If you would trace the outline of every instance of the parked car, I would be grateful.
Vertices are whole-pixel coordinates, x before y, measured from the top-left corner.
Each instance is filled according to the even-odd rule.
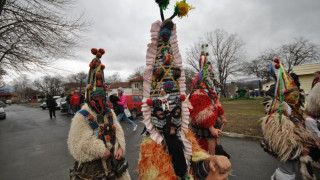
[[[40,104],[40,106],[44,111],[47,107],[46,100],[42,100],[44,101]]]
[[[142,114],[141,107],[142,109],[142,102],[143,96],[141,95],[126,95],[127,105],[128,103],[128,109],[129,109],[131,113],[131,117],[132,119],[136,119],[139,114]]]
[[[60,110],[60,107],[61,99],[63,99],[58,96],[54,96],[53,98],[55,99],[57,104],[56,109]],[[47,107],[46,100],[45,98],[40,106],[44,111]]]
[[[141,108],[142,106],[142,102],[143,96],[141,95],[126,95],[126,98],[129,111],[130,109],[131,117],[132,119],[136,119],[138,115],[142,114]],[[113,108],[113,106],[109,99],[109,97],[107,97],[107,103],[109,108]]]
[[[12,104],[12,100],[6,100],[6,104],[12,105],[10,104]]]
[[[3,108],[8,106],[2,101],[0,101],[0,107],[4,107]]]
[[[68,105],[66,99],[66,97],[63,97],[61,100],[60,105],[60,109],[61,113],[67,113],[68,111]]]
[[[5,107],[0,107],[0,119],[5,119],[6,118],[6,114],[4,108]]]

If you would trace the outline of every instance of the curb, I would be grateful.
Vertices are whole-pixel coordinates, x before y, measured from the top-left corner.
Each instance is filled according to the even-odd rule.
[[[227,137],[238,138],[242,138],[256,141],[260,141],[262,138],[263,137],[256,136],[252,136],[241,134],[230,132],[223,132],[222,135]]]

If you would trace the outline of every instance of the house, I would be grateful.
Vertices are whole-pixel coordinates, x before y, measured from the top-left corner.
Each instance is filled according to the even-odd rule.
[[[300,89],[303,89],[306,94],[308,94],[311,89],[311,85],[314,78],[314,72],[319,71],[320,71],[320,63],[312,63],[314,64],[309,64],[294,66],[293,68],[293,72],[299,76],[300,85]]]
[[[124,89],[124,93],[127,95],[129,95],[133,94],[132,91],[131,85],[130,82],[113,82],[115,83],[111,83],[108,87],[107,94],[107,96],[113,95],[111,94],[116,94],[118,93],[117,90],[120,86],[121,87]]]
[[[137,94],[142,95],[143,93],[143,76],[142,76],[132,79],[129,81],[132,89],[132,94]]]
[[[86,91],[86,87],[81,87],[81,93],[80,92],[80,87],[74,87],[76,88],[71,88],[68,90],[64,92],[64,94],[65,96],[71,94],[72,91],[78,94],[79,95],[82,93],[85,93]]]
[[[4,102],[6,102],[6,100],[18,101],[18,93],[14,92],[0,92],[0,100]]]

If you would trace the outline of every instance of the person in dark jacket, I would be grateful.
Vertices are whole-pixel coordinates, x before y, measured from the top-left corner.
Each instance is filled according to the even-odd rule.
[[[68,111],[67,115],[68,113],[67,117],[69,117],[71,114],[71,104],[70,103],[71,97],[74,93],[72,90],[71,94],[67,95],[66,99],[68,110]]]
[[[52,95],[49,95],[46,101],[47,106],[49,110],[50,119],[52,119],[52,115],[53,115],[55,119],[56,116],[55,113],[55,109],[57,105],[56,101],[57,100],[53,99]]]
[[[83,93],[81,93],[80,98],[80,109],[82,107],[85,102],[85,94]]]
[[[118,105],[117,102],[121,100],[115,95],[110,95],[109,100],[110,98],[110,101],[113,105],[113,109],[116,115],[118,116],[119,114],[124,112],[124,109],[122,105]]]

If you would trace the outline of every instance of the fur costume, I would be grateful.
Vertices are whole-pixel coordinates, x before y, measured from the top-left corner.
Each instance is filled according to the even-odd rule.
[[[316,118],[320,118],[320,83],[317,83],[311,90],[308,96],[307,97],[307,109],[309,114]]]
[[[190,115],[192,119],[192,128],[194,132],[201,147],[207,151],[211,154],[215,154],[215,147],[217,143],[217,138],[212,135],[209,128],[214,126],[216,123],[218,118],[225,119],[224,115],[224,110],[220,102],[217,94],[214,90],[214,83],[212,68],[211,64],[207,62],[205,48],[209,45],[202,45],[202,50],[199,62],[200,68],[200,72],[193,81],[191,89],[192,89],[191,94],[190,92],[189,100],[193,108],[190,108]]]
[[[309,145],[314,145],[316,139],[314,134],[305,127],[305,120],[303,117],[303,112],[300,106],[302,102],[300,98],[301,94],[299,88],[296,84],[299,83],[297,79],[293,79],[284,69],[282,63],[276,58],[272,64],[272,71],[277,76],[277,81],[275,91],[275,98],[267,103],[265,107],[269,107],[266,116],[262,118],[262,124],[263,138],[261,145],[265,151],[278,158],[285,166],[287,161],[291,160],[296,163],[300,157],[301,167],[301,171],[304,178],[309,179],[308,177],[313,177],[314,175],[312,171],[307,171],[306,168],[311,162],[309,157],[301,157],[303,149]],[[282,177],[286,177],[293,180],[296,174],[287,174],[278,169],[277,169],[274,175],[276,180]]]
[[[126,145],[123,131],[121,125],[118,123],[117,118],[113,110],[106,108],[105,93],[106,86],[102,85],[104,81],[103,72],[104,67],[100,61],[101,54],[90,63],[90,69],[87,83],[86,102],[81,109],[81,110],[76,113],[72,120],[67,142],[69,151],[76,161],[71,178],[79,179],[89,179],[102,178],[111,174],[112,172],[109,165],[106,160],[102,159],[108,147],[112,157],[121,147],[124,157]],[[116,177],[116,179],[126,180],[130,180],[130,176],[127,169],[120,177]],[[79,169],[85,165],[84,172],[79,172]],[[97,170],[99,166],[103,170]],[[100,49],[99,51],[104,52],[105,51]],[[94,52],[97,54],[98,49]],[[108,160],[112,159],[111,156]],[[96,125],[94,129],[92,128]],[[92,52],[94,54],[93,49]]]
[[[73,117],[68,137],[68,142],[67,140],[69,150],[71,154],[75,159],[81,163],[87,162],[102,158],[105,152],[106,144],[105,146],[104,142],[95,135],[83,116],[79,112]],[[126,145],[123,131],[121,126],[118,122],[116,116],[112,110],[114,126],[116,127],[116,141],[114,151],[116,153],[120,146],[123,151],[123,156],[125,155],[125,151]],[[87,110],[90,114],[94,116],[94,119],[96,119],[96,114],[91,110],[87,104],[84,104],[83,109]],[[126,171],[120,179],[122,180],[126,180],[130,179],[130,175]],[[103,166],[107,172],[106,161],[102,159]],[[104,121],[106,122],[108,121],[105,116]],[[104,124],[98,123],[99,127]]]
[[[184,13],[180,12],[180,8],[188,11],[189,5],[182,1],[177,3],[175,10],[175,14],[170,18],[165,21],[162,15],[163,22],[159,21],[154,22],[151,27],[151,42],[148,46],[146,60],[146,66],[144,74],[144,89],[142,109],[144,118],[143,122],[146,126],[143,139],[140,145],[140,153],[138,165],[139,179],[146,180],[151,180],[155,179],[164,180],[189,179],[194,179],[193,175],[197,174],[201,175],[203,173],[194,172],[195,167],[197,171],[201,168],[198,164],[203,164],[205,160],[209,157],[209,154],[202,150],[197,143],[193,133],[188,129],[189,121],[189,113],[185,92],[186,88],[185,81],[185,77],[182,65],[182,59],[178,47],[176,32],[176,26],[172,23],[172,18],[177,15],[182,17]],[[166,5],[161,4],[166,1],[155,1],[159,4],[161,12]]]

